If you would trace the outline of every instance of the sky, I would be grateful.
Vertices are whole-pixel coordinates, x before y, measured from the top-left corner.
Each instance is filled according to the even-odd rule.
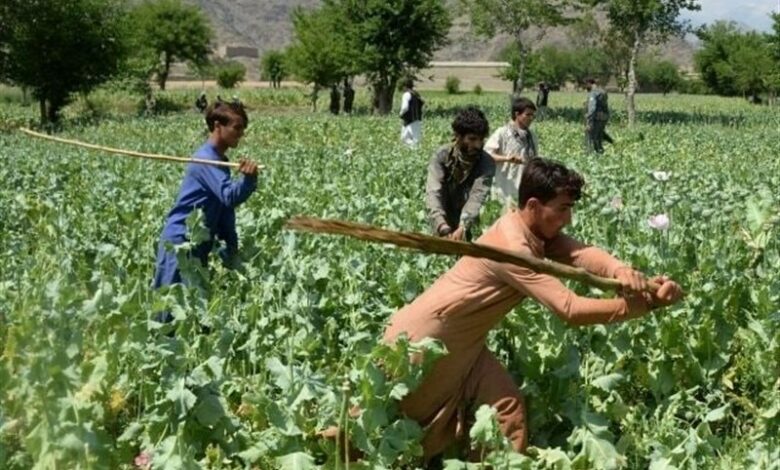
[[[700,0],[701,10],[696,12],[684,11],[681,15],[684,19],[689,19],[695,27],[705,23],[709,24],[719,20],[725,20],[734,21],[746,27],[764,32],[769,32],[772,22],[768,15],[772,12],[778,12],[778,0]]]

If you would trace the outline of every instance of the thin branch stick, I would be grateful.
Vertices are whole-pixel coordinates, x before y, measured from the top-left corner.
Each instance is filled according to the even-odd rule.
[[[182,163],[195,163],[236,169],[240,166],[238,162],[220,161],[192,158],[171,156],[159,154],[150,154],[139,152],[102,146],[93,144],[86,143],[76,140],[62,138],[36,132],[26,128],[19,128],[20,131],[31,136],[65,144],[77,146],[90,149],[139,158]],[[258,165],[257,169],[263,169],[264,165]]]
[[[328,220],[297,216],[286,221],[285,227],[292,230],[341,235],[377,243],[385,243],[429,253],[485,258],[500,262],[512,264],[557,277],[571,279],[599,288],[616,290],[623,287],[618,280],[597,276],[584,269],[570,266],[550,260],[533,257],[525,254],[479,244],[453,240],[415,233],[392,231],[356,223],[337,220]],[[648,281],[648,291],[653,292],[657,291],[660,285]]]

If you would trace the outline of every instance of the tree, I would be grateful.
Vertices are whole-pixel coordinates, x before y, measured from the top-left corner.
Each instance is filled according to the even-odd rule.
[[[198,7],[185,5],[179,0],[146,0],[133,10],[132,19],[138,38],[137,42],[139,54],[152,55],[154,61],[152,69],[160,88],[164,90],[171,66],[174,62],[189,61],[200,66],[208,61],[213,33],[207,20]]]
[[[263,56],[261,66],[261,76],[263,80],[268,80],[273,88],[280,88],[280,82],[288,75],[284,64],[285,58],[283,52],[274,50],[266,52]]]
[[[339,28],[340,21],[335,8],[326,5],[318,10],[305,10],[299,7],[293,10],[292,19],[294,34],[292,43],[285,52],[286,63],[290,70],[299,80],[312,85],[311,101],[313,110],[316,110],[319,91],[338,83],[349,74],[349,56],[345,39],[341,34]]]
[[[518,54],[517,60],[512,62],[516,68],[515,79],[513,83],[513,92],[521,92],[524,86],[524,78],[529,55],[532,51],[534,43],[538,42],[544,36],[546,27],[564,24],[569,21],[564,14],[567,8],[573,7],[575,2],[568,0],[460,0],[469,13],[473,27],[478,35],[492,38],[498,33],[503,33],[512,37]]]
[[[39,103],[41,124],[56,123],[59,119],[61,110],[75,92],[86,93],[115,75],[126,52],[122,19],[124,15],[120,2],[113,0],[4,0],[0,9],[0,64],[2,68],[0,75],[7,81],[28,88]]]
[[[699,0],[597,0],[593,3],[605,3],[607,7],[607,12],[613,34],[630,48],[627,73],[627,113],[630,126],[636,122],[635,95],[637,87],[636,72],[637,59],[641,48],[648,43],[659,43],[665,41],[670,35],[683,33],[687,28],[687,24],[678,20],[681,10],[700,10]]]
[[[771,74],[768,78],[768,87],[770,103],[774,104],[777,94],[780,89],[780,12],[771,14],[771,16],[773,23],[772,33],[767,35],[767,40],[770,53],[773,60],[773,69]]]
[[[373,91],[374,110],[382,115],[390,112],[398,81],[403,76],[412,75],[418,70],[427,66],[436,50],[447,43],[447,35],[452,23],[444,0],[326,0],[326,7],[332,7],[339,18],[338,29],[348,45],[351,66],[356,72],[364,74]]]
[[[682,79],[677,66],[673,63],[669,61],[661,60],[655,57],[649,57],[639,61],[637,68],[637,73],[639,86],[644,90],[649,91],[660,91],[665,95],[681,86]]]
[[[703,46],[694,56],[696,65],[703,80],[709,88],[721,95],[756,95],[761,92],[775,93],[778,86],[778,62],[774,59],[772,36],[760,34],[756,32],[741,32],[735,23],[721,21],[700,30],[698,34]]]

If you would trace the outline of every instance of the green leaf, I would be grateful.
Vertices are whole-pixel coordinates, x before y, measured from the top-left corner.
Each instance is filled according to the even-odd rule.
[[[726,413],[730,406],[729,404],[724,405],[724,406],[714,409],[707,413],[707,414],[704,418],[704,422],[714,422],[722,419],[725,417]]]
[[[315,464],[314,458],[303,452],[294,452],[277,458],[276,462],[282,469],[297,470],[315,470],[318,468]]]
[[[607,392],[614,390],[624,378],[623,374],[615,373],[605,375],[593,380],[591,383],[591,385]]]
[[[218,395],[215,395],[207,392],[202,394],[194,410],[195,417],[199,422],[205,426],[214,426],[222,418],[226,416],[226,414]]]

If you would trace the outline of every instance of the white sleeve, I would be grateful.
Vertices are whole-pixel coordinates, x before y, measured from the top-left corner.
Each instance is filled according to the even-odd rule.
[[[400,114],[401,116],[408,111],[409,104],[411,97],[411,93],[407,91],[402,95],[402,100]]]
[[[503,154],[503,151],[501,143],[501,137],[503,128],[498,128],[492,134],[484,145],[484,150],[489,153],[494,154]]]

